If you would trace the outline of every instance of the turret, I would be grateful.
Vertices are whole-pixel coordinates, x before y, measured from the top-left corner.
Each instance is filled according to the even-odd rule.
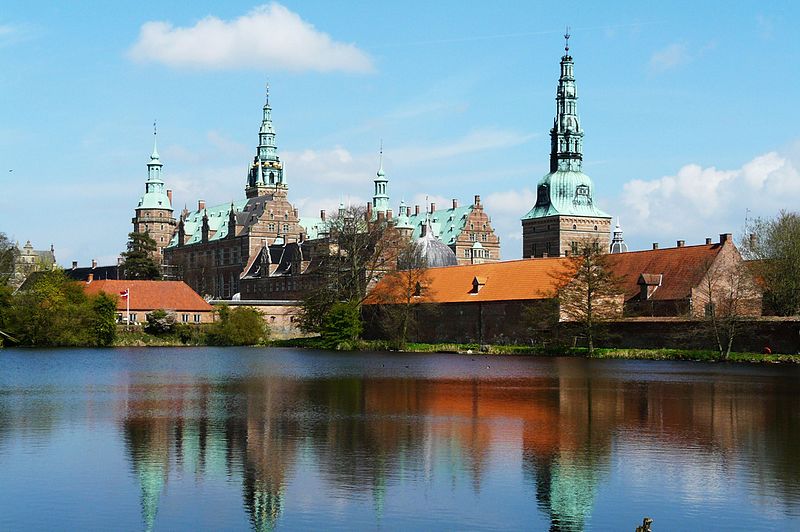
[[[379,166],[374,183],[374,194],[372,202],[372,219],[375,219],[381,211],[385,215],[389,208],[388,183],[388,179],[386,178],[383,166],[383,156],[382,141],[381,144],[379,159]]]

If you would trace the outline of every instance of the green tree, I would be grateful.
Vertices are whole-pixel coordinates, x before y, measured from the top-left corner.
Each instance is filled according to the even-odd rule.
[[[137,280],[157,280],[161,278],[161,274],[159,265],[153,256],[157,249],[157,243],[146,233],[141,233],[131,232],[128,236],[127,250],[122,255],[124,260],[122,267],[124,272],[125,278]]]
[[[766,311],[781,316],[792,316],[800,313],[800,215],[793,212],[782,211],[774,218],[757,218],[746,227],[747,238],[740,242],[740,248],[744,257],[749,260],[753,272],[762,285],[764,292],[764,306]]]
[[[237,307],[231,308],[227,305],[221,305],[215,311],[217,320],[207,327],[205,334],[206,343],[210,345],[223,346],[246,345],[257,345],[266,342],[269,337],[269,330],[260,311],[251,307]]]
[[[90,325],[95,345],[100,347],[111,346],[115,342],[117,329],[116,323],[117,301],[117,295],[108,295],[103,292],[91,298],[91,306],[92,312]]]
[[[360,310],[360,305],[354,301],[348,301],[344,302],[338,302],[333,305],[324,316],[321,328],[322,346],[328,349],[339,349],[357,340],[362,332],[362,324]]]
[[[8,239],[5,233],[0,232],[0,285],[6,285],[14,274],[14,270],[15,262],[18,252],[16,245]]]
[[[159,335],[169,334],[174,332],[177,321],[176,313],[172,312],[169,312],[163,309],[156,309],[146,314],[146,323],[144,326],[144,331],[150,334]]]
[[[607,256],[604,250],[606,246],[596,241],[585,241],[578,244],[576,252],[568,258],[568,267],[554,275],[557,288],[555,296],[558,302],[561,317],[567,321],[575,323],[588,342],[589,356],[594,356],[595,342],[605,331],[606,322],[622,315],[622,301],[620,283],[607,264]]]
[[[60,270],[43,271],[29,290],[19,292],[13,296],[10,307],[5,311],[4,320],[7,332],[23,345],[66,346],[95,345],[90,329],[91,308],[87,297],[81,285],[71,280]]]

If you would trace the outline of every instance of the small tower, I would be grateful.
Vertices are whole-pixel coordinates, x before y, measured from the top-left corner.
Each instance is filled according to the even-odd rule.
[[[382,140],[381,145],[379,159],[379,166],[374,183],[374,194],[372,202],[372,219],[377,219],[379,211],[380,212],[384,213],[384,218],[389,209],[388,180],[386,177],[383,166],[383,153]]]
[[[610,253],[614,254],[617,253],[623,253],[628,251],[628,248],[623,238],[623,233],[621,229],[619,218],[618,217],[617,223],[613,232],[613,236],[612,241],[610,247]]]
[[[551,139],[550,172],[541,179],[537,186],[537,197],[535,205],[522,219],[523,235],[523,258],[567,255],[577,250],[582,242],[598,242],[602,249],[608,249],[609,243],[611,217],[594,204],[594,189],[592,181],[582,170],[584,133],[579,120],[577,108],[577,90],[575,80],[573,59],[569,52],[569,30],[564,35],[566,40],[565,51],[560,63],[560,75],[556,94],[557,109],[550,135]]]
[[[154,148],[147,165],[148,175],[145,185],[145,192],[141,198],[135,210],[135,215],[132,220],[134,233],[147,233],[156,241],[156,250],[153,256],[160,265],[163,260],[163,248],[167,246],[172,238],[177,228],[177,224],[172,205],[172,190],[165,190],[165,185],[162,179],[162,165],[157,149],[157,132],[156,126],[154,122]]]
[[[276,135],[271,116],[271,107],[269,101],[269,84],[267,84],[265,103],[263,107],[262,122],[259,132],[259,141],[256,154],[248,172],[248,178],[245,191],[248,198],[269,195],[286,197],[288,187],[284,177],[283,166],[278,155],[276,143]]]

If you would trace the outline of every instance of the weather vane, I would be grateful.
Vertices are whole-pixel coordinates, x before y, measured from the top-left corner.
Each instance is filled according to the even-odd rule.
[[[569,40],[571,36],[570,33],[570,28],[571,27],[567,26],[566,31],[564,35],[565,41],[565,51],[568,52],[569,50]]]
[[[154,131],[154,136],[158,135],[157,134],[157,122],[158,121],[154,120],[154,125],[153,123]]]
[[[267,82],[266,85],[266,103],[269,104],[269,82]]]

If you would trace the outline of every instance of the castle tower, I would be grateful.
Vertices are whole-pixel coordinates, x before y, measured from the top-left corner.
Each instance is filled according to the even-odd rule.
[[[383,166],[383,156],[382,141],[381,144],[379,169],[378,169],[374,183],[374,194],[372,202],[372,218],[373,220],[377,218],[379,212],[384,212],[384,217],[390,208],[389,204],[388,187],[388,180],[386,177]]]
[[[609,241],[611,217],[594,205],[592,180],[582,172],[583,131],[580,125],[577,109],[577,92],[573,68],[574,64],[569,52],[569,35],[567,31],[565,51],[560,63],[560,74],[556,98],[557,108],[551,135],[550,172],[540,180],[537,186],[537,200],[535,206],[522,218],[523,234],[523,258],[568,255],[578,248],[580,242],[597,241],[602,249],[609,249]]]
[[[628,247],[624,240],[623,236],[623,232],[620,225],[619,219],[618,217],[617,223],[614,230],[611,244],[610,249],[610,253],[614,254],[617,253],[624,253],[628,251]]]
[[[172,190],[165,190],[165,185],[162,179],[162,165],[157,150],[157,131],[154,123],[154,148],[147,165],[148,177],[145,183],[145,192],[141,198],[135,210],[135,215],[132,220],[133,226],[133,232],[146,233],[155,240],[157,248],[154,257],[160,265],[163,261],[163,248],[168,245],[177,227],[172,205]]]
[[[269,195],[285,197],[288,189],[283,172],[283,166],[278,156],[276,142],[276,135],[272,120],[269,99],[269,87],[267,83],[265,104],[263,108],[262,122],[259,132],[259,142],[256,155],[249,169],[247,184],[245,190],[247,198]]]

